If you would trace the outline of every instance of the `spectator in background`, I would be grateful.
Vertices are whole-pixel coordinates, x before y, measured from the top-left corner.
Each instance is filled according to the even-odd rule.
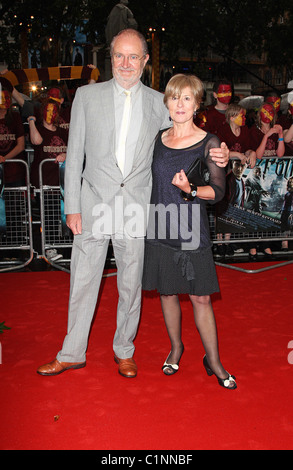
[[[26,168],[24,164],[19,162],[10,162],[16,159],[25,161],[25,146],[24,127],[19,113],[12,110],[12,99],[10,91],[3,89],[0,93],[0,163],[3,168],[3,174],[4,178],[1,182],[1,232],[5,224],[5,233],[14,234],[22,230],[17,223],[20,219],[22,212],[21,206],[15,203],[14,197],[7,197],[3,192],[5,187],[20,187],[26,185]],[[0,254],[2,259],[2,257],[11,259],[11,255],[18,258],[19,254],[18,250],[2,250]],[[4,225],[3,220],[6,220]]]
[[[59,111],[59,126],[64,128],[67,132],[69,131],[70,115],[71,106],[64,106],[65,99],[63,90],[58,87],[53,87],[48,90],[46,97],[38,100],[37,99],[31,100],[26,100],[23,95],[13,88],[12,95],[15,100],[21,108],[21,115],[23,119],[27,119],[28,117],[33,115],[38,123],[42,123],[43,119],[42,112],[42,105],[47,99],[51,99],[58,105]]]
[[[214,83],[213,90],[213,96],[216,101],[216,104],[209,106],[203,115],[203,120],[206,120],[204,126],[197,122],[196,124],[203,128],[206,131],[217,135],[222,126],[226,123],[226,118],[225,114],[228,107],[231,101],[232,97],[232,84],[227,80],[221,80]]]
[[[31,183],[34,187],[39,188],[39,166],[42,161],[48,159],[53,159],[55,163],[63,162],[65,160],[67,147],[68,135],[67,131],[59,126],[59,107],[54,100],[49,99],[42,107],[42,124],[36,123],[36,116],[29,116],[28,118],[30,133],[30,139],[34,149],[34,159],[31,166]],[[59,186],[59,167],[48,163],[43,165],[44,172],[43,183],[54,186]]]
[[[288,123],[288,119],[286,115],[281,113],[280,109],[281,107],[281,98],[279,94],[277,92],[273,91],[268,91],[270,92],[267,92],[264,98],[264,102],[267,103],[272,104],[274,107],[276,115],[276,124],[280,124],[284,131],[284,129],[288,129],[290,127],[290,123]]]
[[[252,147],[256,152],[257,159],[261,159],[264,157],[284,157],[285,149],[282,125],[276,124],[277,116],[274,105],[268,103],[264,103],[257,113],[256,121],[255,125],[251,128],[251,143]],[[266,243],[261,243],[262,250],[264,253],[267,259],[272,259],[272,252],[270,246]],[[256,244],[252,244],[250,250],[250,260],[255,261],[257,257],[257,249]]]
[[[256,155],[255,151],[251,150],[250,135],[250,131],[246,125],[245,109],[235,103],[231,103],[227,108],[225,114],[226,122],[219,128],[218,135],[219,139],[226,142],[230,152],[230,158],[234,161],[229,165],[232,170],[227,174],[226,183],[226,191],[225,198],[217,206],[217,212],[220,213],[226,209],[229,204],[236,205],[243,208],[244,198],[244,184],[242,175],[247,166],[254,168],[256,161]],[[224,256],[233,257],[235,252],[244,252],[242,245],[228,243],[224,245],[219,242],[216,252],[220,257]],[[230,240],[231,234],[226,232],[224,237],[226,241]],[[217,236],[218,240],[223,240],[223,234],[219,233]]]
[[[68,134],[66,129],[59,127],[59,107],[56,101],[50,99],[41,106],[43,118],[41,124],[37,123],[35,116],[29,116],[28,120],[29,124],[30,139],[34,149],[34,158],[31,166],[30,173],[31,184],[36,188],[40,188],[40,181],[39,177],[40,165],[44,160],[52,159],[52,162],[47,162],[43,163],[41,168],[42,184],[52,186],[60,186],[59,175],[59,165],[65,161],[67,148]],[[54,192],[48,196],[47,204],[48,208],[51,212],[50,216],[53,223],[60,210],[60,201],[55,199]],[[63,257],[56,249],[50,249],[45,251],[47,259],[54,262]],[[38,209],[40,203],[37,196],[34,202],[35,208]]]
[[[270,91],[266,93],[264,97],[264,103],[268,103],[273,105],[277,116],[277,121],[279,116],[280,111],[281,99],[278,93],[274,91]]]
[[[256,156],[259,160],[264,157],[270,157],[274,156],[281,157],[284,155],[285,149],[282,125],[276,124],[277,117],[274,106],[268,103],[264,103],[257,114],[255,125],[251,129],[251,135],[250,133],[252,149],[256,151]]]
[[[58,126],[61,128],[65,129],[68,134],[69,130],[70,118],[71,109],[71,105],[65,106],[64,105],[64,99],[65,101],[63,89],[59,88],[56,88],[56,87],[48,90],[48,99],[53,100],[59,107]]]
[[[1,91],[0,100],[0,163],[4,163],[8,160],[15,159],[20,159],[25,160],[25,146],[24,127],[19,113],[12,110],[11,106],[12,104],[12,97],[10,92],[5,89]],[[26,182],[25,166],[21,163],[9,163],[8,165],[4,165],[4,176],[5,186],[23,186]]]
[[[242,163],[246,163],[249,167],[254,168],[256,161],[256,152],[252,150],[250,138],[250,132],[246,125],[246,110],[237,104],[233,103],[227,107],[225,114],[226,121],[218,132],[219,139],[227,143],[227,145],[230,151],[230,159],[239,159]]]
[[[286,118],[287,118],[287,125],[284,129],[285,154],[287,156],[293,156],[293,95],[292,97],[292,102],[289,103],[289,105]]]

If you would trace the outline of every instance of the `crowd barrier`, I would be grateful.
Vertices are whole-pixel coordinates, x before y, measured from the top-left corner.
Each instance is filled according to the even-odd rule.
[[[26,181],[26,185],[19,187],[11,187],[5,186],[4,174],[4,164],[0,164],[0,258],[0,272],[4,272],[23,268],[31,262],[33,258],[33,243],[32,228],[31,205],[31,199],[29,171],[29,167],[27,163],[22,160],[15,159],[6,161],[5,165],[10,165],[16,163],[25,167]]]
[[[258,273],[293,263],[293,250],[289,250],[285,253],[282,251],[281,246],[282,241],[287,240],[288,242],[293,239],[293,231],[290,235],[284,236],[283,232],[267,231],[246,232],[232,233],[231,232],[229,240],[223,238],[219,238],[216,228],[216,216],[215,211],[212,207],[208,208],[211,238],[215,252],[218,245],[232,245],[235,249],[244,247],[242,253],[237,253],[235,257],[239,261],[247,258],[249,250],[252,244],[257,245],[267,241],[269,245],[274,243],[273,254],[277,257],[286,257],[291,258],[287,261],[277,262],[274,264],[259,268],[242,268],[240,263],[235,264],[232,256],[228,262],[226,257],[225,262],[218,261],[222,258],[215,255],[215,264],[226,268],[247,273]],[[266,261],[265,254],[259,250],[257,255],[259,261]]]
[[[59,173],[60,185],[56,186],[52,186],[44,184],[44,165],[48,164],[57,165],[53,160],[48,159],[41,162],[39,167],[40,195],[40,212],[41,234],[41,254],[44,259],[53,266],[65,271],[69,271],[70,259],[73,237],[72,233],[65,224],[63,189],[64,173],[65,165],[59,165]],[[57,261],[50,259],[49,254],[51,250],[55,250],[63,257]]]
[[[70,272],[70,259],[73,237],[65,222],[63,192],[64,170],[65,164],[59,165],[60,185],[52,186],[44,184],[44,165],[48,163],[52,165],[57,165],[49,159],[42,162],[39,169],[40,189],[31,188],[29,182],[29,164],[19,160],[13,160],[25,164],[28,184],[24,187],[18,188],[2,188],[2,199],[5,203],[6,219],[6,229],[0,233],[0,272],[23,267],[30,263],[34,256],[42,258],[55,268]],[[292,207],[288,217],[290,221],[289,228],[285,232],[281,220],[284,209],[284,202],[286,198],[288,182],[293,175],[293,157],[283,157],[282,159],[274,158],[258,160],[256,167],[262,174],[261,184],[255,192],[251,184],[248,191],[251,170],[246,168],[242,176],[247,195],[240,208],[231,201],[221,213],[213,205],[208,205],[211,238],[214,248],[223,243],[238,246],[245,246],[244,252],[236,255],[238,260],[247,256],[250,245],[263,242],[269,242],[275,245],[273,250],[274,254],[283,256],[281,249],[282,240],[293,240]],[[241,263],[233,264],[233,259],[223,262],[215,256],[215,263],[220,266],[249,273],[256,273],[293,263],[293,251],[287,251],[287,260],[267,265],[258,269],[248,269],[241,267]],[[39,201],[39,216],[33,218],[33,223],[39,225],[40,246],[33,240],[32,225],[31,193],[33,193],[33,201]],[[56,250],[62,257],[57,260],[52,260],[49,254],[51,250]],[[21,253],[21,261],[13,259],[16,251]],[[252,205],[252,200],[258,202],[258,208]],[[32,157],[30,148],[28,161],[31,161]],[[10,250],[13,256],[6,255]],[[109,257],[114,257],[110,251]],[[260,261],[263,255],[259,254]],[[115,263],[114,258],[110,259]]]

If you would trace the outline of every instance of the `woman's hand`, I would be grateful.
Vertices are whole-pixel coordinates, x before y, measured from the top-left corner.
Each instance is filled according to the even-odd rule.
[[[272,135],[273,134],[283,134],[283,130],[281,125],[276,124],[265,134],[268,136]]]
[[[245,155],[247,159],[247,164],[251,169],[255,167],[256,163],[256,152],[251,150],[249,150],[245,152]]]
[[[189,182],[185,173],[183,169],[181,169],[181,171],[175,174],[172,180],[172,184],[177,187],[183,191],[187,193],[189,193],[191,192],[191,188]]]
[[[66,153],[62,153],[58,155],[57,156],[55,160],[55,164],[56,163],[60,162],[61,163],[65,161],[66,157]]]
[[[283,129],[281,125],[277,124],[276,125],[275,123],[274,128],[277,134],[278,132],[280,138],[281,137],[283,136]]]

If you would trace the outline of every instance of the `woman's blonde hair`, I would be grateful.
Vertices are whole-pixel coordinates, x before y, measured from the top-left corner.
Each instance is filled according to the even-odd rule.
[[[194,75],[176,74],[169,81],[166,86],[164,97],[164,104],[166,105],[169,98],[177,96],[181,96],[182,90],[187,87],[189,87],[195,99],[196,104],[199,106],[201,102],[204,91],[203,83],[199,78]]]

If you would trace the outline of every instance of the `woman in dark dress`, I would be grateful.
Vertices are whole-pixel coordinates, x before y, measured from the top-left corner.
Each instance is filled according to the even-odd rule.
[[[172,375],[178,371],[180,359],[184,349],[181,337],[181,311],[178,294],[188,294],[192,304],[196,326],[199,332],[206,354],[203,362],[208,375],[215,374],[220,385],[229,389],[236,389],[236,379],[226,371],[220,361],[218,349],[217,329],[210,297],[212,293],[219,291],[218,282],[211,247],[206,202],[215,203],[222,199],[225,191],[225,169],[218,167],[212,160],[208,150],[220,146],[219,139],[194,125],[194,114],[200,105],[203,89],[202,83],[197,77],[179,74],[171,78],[165,90],[164,102],[168,109],[173,123],[173,127],[159,133],[154,150],[153,170],[153,189],[150,207],[148,231],[146,241],[143,286],[144,290],[157,290],[160,294],[161,304],[165,322],[171,344],[171,351],[163,366],[163,372],[167,375]],[[204,159],[209,170],[210,178],[208,185],[195,187],[190,185],[185,173],[196,158]]]

